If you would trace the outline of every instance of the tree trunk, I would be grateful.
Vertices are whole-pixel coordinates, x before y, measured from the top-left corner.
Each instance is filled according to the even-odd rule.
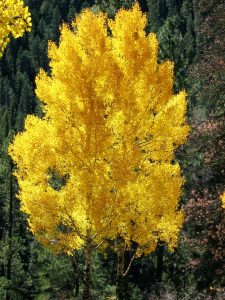
[[[76,256],[76,254],[75,252],[71,259],[73,269],[74,273],[74,279],[75,293],[75,297],[77,297],[79,293],[80,284],[79,279],[79,271],[78,264]]]
[[[130,295],[129,293],[127,276],[124,276],[126,256],[128,255],[127,251],[125,251],[125,246],[123,241],[121,239],[119,242],[117,256],[117,272],[116,287],[116,291],[117,299],[120,300],[128,300],[130,299]]]
[[[89,232],[87,235],[87,238],[85,250],[85,266],[84,281],[83,296],[83,300],[90,300],[92,299],[91,294],[91,285],[92,281],[91,277],[92,265],[92,250]]]

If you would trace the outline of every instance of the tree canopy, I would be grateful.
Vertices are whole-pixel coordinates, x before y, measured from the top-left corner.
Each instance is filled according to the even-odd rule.
[[[25,124],[25,132],[17,135],[9,152],[19,168],[16,172],[20,188],[19,197],[22,203],[22,208],[29,216],[30,228],[40,241],[56,249],[70,251],[81,247],[86,240],[91,238],[96,245],[104,238],[114,238],[119,235],[128,243],[134,240],[146,253],[154,250],[159,240],[167,242],[170,248],[174,248],[183,220],[183,213],[178,208],[183,181],[179,165],[174,159],[174,150],[185,142],[189,129],[185,122],[186,104],[186,95],[183,91],[176,95],[173,94],[173,62],[167,61],[157,64],[158,46],[156,35],[151,32],[147,37],[144,30],[147,20],[136,3],[131,10],[120,10],[114,21],[109,19],[102,13],[95,14],[89,10],[85,10],[73,23],[74,31],[67,24],[62,26],[59,46],[53,43],[49,43],[49,52],[51,76],[41,70],[36,81],[37,86],[36,94],[44,104],[45,116],[41,119],[34,116],[27,116]]]

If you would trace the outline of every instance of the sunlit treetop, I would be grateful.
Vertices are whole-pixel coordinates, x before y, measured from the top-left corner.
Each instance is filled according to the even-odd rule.
[[[146,34],[144,30],[147,20],[136,3],[131,10],[120,10],[114,20],[109,20],[104,13],[95,14],[90,10],[83,11],[72,24],[73,30],[67,25],[62,25],[59,46],[53,43],[49,43],[49,52],[51,75],[41,70],[36,80],[36,94],[43,103],[45,115],[42,119],[35,116],[28,116],[25,123],[25,132],[18,134],[9,150],[18,167],[16,174],[20,188],[19,196],[23,210],[28,214],[30,228],[39,240],[56,251],[69,251],[80,248],[88,241],[98,245],[106,238],[123,237],[128,247],[132,240],[139,245],[140,252],[148,253],[154,250],[158,240],[165,241],[172,250],[177,243],[178,236],[183,220],[183,213],[179,208],[179,202],[183,180],[179,165],[174,159],[174,150],[185,141],[190,128],[186,123],[186,95],[183,90],[178,95],[173,95],[173,63],[169,61],[158,63],[158,43],[155,33]]]
[[[22,36],[25,31],[30,31],[31,29],[31,19],[29,11],[27,6],[24,6],[24,2],[20,0],[2,0],[4,1],[0,1],[0,58],[3,54],[4,50],[6,47],[10,39],[10,35],[11,35],[15,38]]]

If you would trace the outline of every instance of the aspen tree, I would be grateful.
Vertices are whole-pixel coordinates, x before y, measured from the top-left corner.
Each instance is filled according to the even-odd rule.
[[[154,251],[159,240],[165,242],[171,250],[177,245],[178,235],[183,222],[183,212],[179,208],[179,201],[183,180],[179,164],[174,159],[174,150],[186,141],[189,129],[186,123],[186,94],[183,90],[178,95],[173,95],[173,63],[169,61],[158,63],[158,43],[155,33],[145,34],[146,19],[137,3],[129,10],[120,9],[113,21],[102,13],[95,14],[89,9],[84,10],[72,23],[73,29],[66,24],[62,25],[59,45],[50,42],[48,54],[50,59],[51,75],[41,70],[36,80],[36,95],[42,101],[45,114],[41,119],[30,114],[26,119],[24,132],[18,134],[9,149],[10,154],[17,165],[16,174],[20,189],[19,197],[22,210],[27,213],[30,229],[40,242],[54,251],[72,254],[74,250],[84,248],[86,255],[86,265],[84,299],[90,299],[91,265],[92,253],[94,249],[104,250],[105,241],[119,237],[123,242],[123,248],[128,249],[134,241],[137,246],[136,256]],[[121,277],[124,271],[121,267]]]
[[[11,35],[15,38],[22,36],[25,31],[30,31],[31,29],[31,19],[29,11],[27,6],[24,6],[24,2],[20,0],[3,0],[1,1],[0,2],[0,57],[2,56],[5,49],[10,39],[10,35]]]

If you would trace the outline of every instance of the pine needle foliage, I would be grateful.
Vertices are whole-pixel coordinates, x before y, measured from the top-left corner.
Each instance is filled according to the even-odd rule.
[[[19,197],[23,211],[27,213],[31,230],[40,242],[57,252],[65,251],[69,254],[75,249],[83,247],[87,241],[99,247],[104,241],[121,236],[128,247],[132,241],[139,245],[137,254],[153,252],[159,240],[166,242],[171,250],[176,246],[179,232],[183,222],[183,211],[178,209],[183,181],[179,164],[174,159],[174,152],[177,147],[185,142],[190,128],[186,123],[186,92],[173,95],[173,64],[170,60],[158,63],[158,43],[155,33],[145,34],[147,20],[137,3],[129,10],[121,9],[113,20],[102,13],[95,14],[89,9],[84,10],[72,23],[72,28],[67,24],[62,25],[59,45],[50,42],[48,54],[50,59],[51,75],[41,70],[36,79],[36,94],[43,103],[45,115],[42,119],[32,115],[26,118],[25,131],[17,135],[9,150],[10,154],[18,167],[16,173],[20,189]]]

